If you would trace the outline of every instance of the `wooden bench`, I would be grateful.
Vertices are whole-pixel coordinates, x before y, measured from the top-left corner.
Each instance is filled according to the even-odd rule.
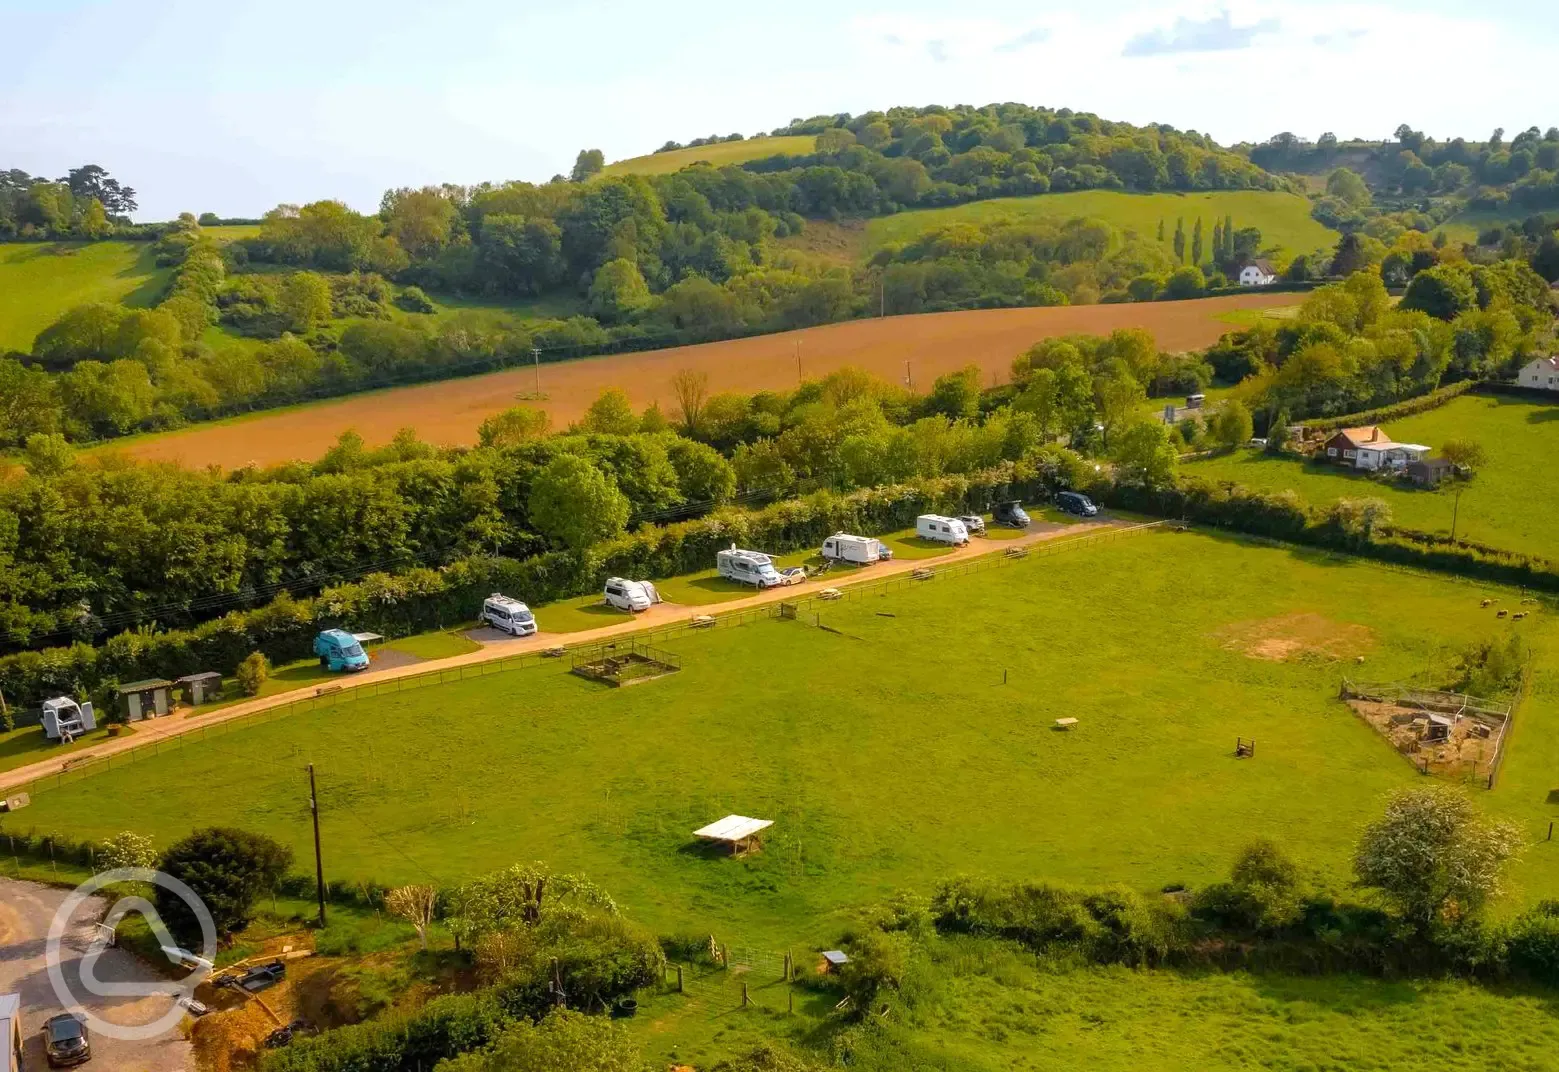
[[[1064,717],[1055,719],[1055,728],[1062,730],[1070,730],[1071,727],[1077,724],[1079,720],[1074,717]]]

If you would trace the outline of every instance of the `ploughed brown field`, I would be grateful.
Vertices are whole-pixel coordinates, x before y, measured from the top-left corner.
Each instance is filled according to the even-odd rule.
[[[1303,294],[1245,294],[1192,301],[967,311],[855,321],[759,337],[541,365],[542,400],[522,403],[544,409],[557,429],[578,418],[605,387],[620,386],[640,408],[656,400],[673,420],[677,410],[669,381],[686,367],[708,372],[710,393],[792,388],[801,378],[816,378],[841,367],[855,365],[886,379],[902,381],[908,372],[917,391],[926,389],[937,376],[974,362],[993,383],[1006,380],[1013,357],[1042,338],[1066,334],[1104,334],[1124,326],[1151,330],[1162,350],[1181,351],[1208,346],[1232,328],[1218,317],[1232,310],[1298,304]],[[231,467],[319,457],[346,429],[355,429],[370,446],[384,444],[402,427],[414,428],[422,440],[442,445],[474,444],[481,421],[535,391],[534,370],[524,367],[472,377],[377,391],[263,415],[134,440],[113,448],[142,459]]]

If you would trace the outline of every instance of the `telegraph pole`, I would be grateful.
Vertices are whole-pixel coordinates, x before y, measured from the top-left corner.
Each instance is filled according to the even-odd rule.
[[[1454,543],[1459,509],[1459,501],[1463,490],[1459,485],[1453,498],[1453,517],[1450,536],[1452,542]]]
[[[913,389],[913,380],[911,362],[910,360],[906,360],[905,365],[906,370],[905,381],[908,387],[912,391]]]
[[[539,347],[533,347],[531,351],[533,358],[533,364],[535,379],[535,396],[539,400],[541,396],[541,392],[539,376],[539,357],[541,352]]]
[[[795,341],[795,353],[798,377],[798,386],[803,382],[801,355],[801,341],[799,337]]]
[[[319,924],[322,929],[326,926],[326,893],[323,875],[318,805],[314,766],[311,762],[308,768],[310,787],[310,801],[313,825],[314,846],[315,850]]]

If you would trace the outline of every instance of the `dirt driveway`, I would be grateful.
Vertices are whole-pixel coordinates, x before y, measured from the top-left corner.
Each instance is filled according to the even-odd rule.
[[[0,878],[0,994],[19,993],[25,1034],[23,1068],[29,1072],[48,1068],[40,1032],[44,1021],[63,1010],[50,983],[46,960],[46,940],[53,916],[67,896],[67,891],[30,883]],[[116,1040],[96,1031],[92,1036],[93,1058],[86,1068],[115,1072],[181,1072],[194,1067],[191,1047],[175,1030],[162,1038],[145,1041]],[[108,1022],[130,1025],[153,1021],[167,1010],[171,997],[123,998],[91,998],[79,983],[80,961],[90,938],[89,908],[82,906],[62,943],[64,976],[89,1010]],[[106,982],[155,982],[158,977],[127,952],[109,948],[97,962],[96,976]],[[103,903],[94,899],[91,919],[101,916]]]

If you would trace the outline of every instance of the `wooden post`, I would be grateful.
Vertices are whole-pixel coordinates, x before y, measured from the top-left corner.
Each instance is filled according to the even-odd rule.
[[[1554,827],[1554,823],[1552,820],[1549,824],[1548,831],[1547,840],[1552,842]]]
[[[787,949],[784,959],[784,965],[782,975],[782,981],[788,980],[790,975],[791,969],[792,957],[791,953]]]
[[[742,989],[742,1003],[744,1008],[748,1006],[749,1002],[748,988],[747,983],[743,980]]]
[[[1006,685],[1008,681],[1008,670],[1004,667],[1003,674],[1003,685]]]
[[[794,1014],[794,990],[789,988],[787,992],[788,998],[788,1012]]]
[[[678,993],[684,993],[683,966],[679,963],[676,968],[677,972],[677,989]]]

